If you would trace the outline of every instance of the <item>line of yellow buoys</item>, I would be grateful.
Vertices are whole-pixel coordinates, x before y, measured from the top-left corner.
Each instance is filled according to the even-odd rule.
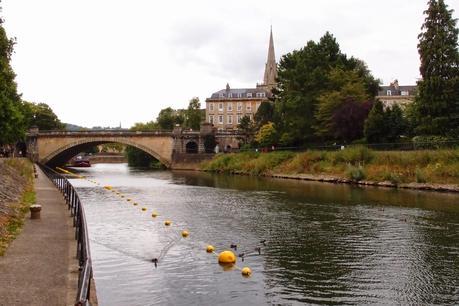
[[[218,263],[224,267],[224,270],[235,268],[240,271],[244,277],[250,277],[252,273],[251,269],[249,267],[245,267],[241,268],[236,265],[236,256],[233,251],[227,250],[223,251],[218,254],[215,252],[215,248],[211,245],[207,245],[206,252],[216,255],[218,259]],[[56,167],[56,169],[64,173],[75,177],[81,179],[83,179],[96,185],[97,186],[102,186],[98,181],[93,180],[59,167]],[[113,193],[123,199],[125,198],[125,195],[115,189],[111,185],[106,185],[102,188]],[[184,229],[181,233],[182,238],[187,238],[190,234],[188,230]],[[133,206],[138,206],[138,202],[137,202],[130,198],[126,198],[127,203],[131,201]],[[163,222],[165,226],[168,227],[172,225],[172,221],[167,219]],[[151,217],[154,218],[158,217],[160,215],[155,211],[151,212]],[[152,261],[155,265],[156,268],[159,260],[156,258],[152,259]],[[142,206],[141,211],[146,212],[147,208]]]

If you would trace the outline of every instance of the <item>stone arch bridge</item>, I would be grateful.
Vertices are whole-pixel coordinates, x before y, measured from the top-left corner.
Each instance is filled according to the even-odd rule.
[[[39,131],[36,129],[31,129],[27,135],[27,153],[32,160],[51,166],[55,166],[62,165],[79,153],[94,146],[106,143],[118,143],[135,147],[149,154],[158,160],[168,168],[179,169],[187,169],[194,166],[201,161],[210,158],[213,154],[213,149],[205,148],[204,144],[204,140],[207,135],[214,135],[220,148],[231,148],[233,149],[238,147],[238,135],[231,133],[216,133],[215,130],[208,126],[198,131],[184,131],[180,128],[176,128],[172,131],[135,132],[124,130],[115,130],[85,131],[72,132],[66,131]]]

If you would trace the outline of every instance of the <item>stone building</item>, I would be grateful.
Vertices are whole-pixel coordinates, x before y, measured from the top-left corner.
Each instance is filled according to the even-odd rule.
[[[261,103],[268,100],[271,95],[271,89],[276,86],[277,70],[277,64],[275,58],[272,29],[270,35],[267,60],[262,84],[258,84],[253,88],[230,88],[228,83],[225,89],[220,90],[212,94],[211,97],[206,99],[206,122],[212,124],[220,130],[231,130],[236,129],[241,120],[244,116],[248,116],[252,120]]]
[[[376,99],[378,99],[382,102],[385,107],[392,107],[395,103],[402,107],[413,102],[416,95],[417,86],[413,85],[407,85],[403,86],[399,85],[398,80],[394,80],[394,82],[391,82],[389,86],[381,86]]]

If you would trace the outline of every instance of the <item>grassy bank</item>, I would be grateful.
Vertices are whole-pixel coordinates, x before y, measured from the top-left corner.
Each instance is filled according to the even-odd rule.
[[[310,151],[298,153],[283,151],[265,153],[247,152],[232,154],[219,154],[212,160],[202,164],[202,170],[227,173],[235,173],[251,175],[292,174],[327,175],[355,181],[367,180],[377,182],[390,182],[394,184],[407,183],[459,184],[459,149],[423,151],[374,151],[362,146],[349,148],[339,151]]]
[[[32,165],[27,159],[6,159],[1,161],[0,168],[2,171],[1,175],[2,183],[0,187],[2,195],[0,199],[0,256],[2,256],[8,246],[17,236],[20,232],[24,223],[25,216],[29,209],[29,206],[35,202],[35,193],[33,183],[33,170]]]

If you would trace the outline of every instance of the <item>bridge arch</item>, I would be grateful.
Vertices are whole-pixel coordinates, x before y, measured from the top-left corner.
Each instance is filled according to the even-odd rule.
[[[44,156],[39,156],[42,163],[52,166],[62,165],[63,164],[79,153],[94,146],[107,143],[118,143],[134,147],[141,150],[154,157],[167,167],[171,167],[171,157],[160,153],[161,148],[142,144],[138,139],[125,137],[93,137],[89,138],[82,138],[63,143],[59,145],[53,150],[48,153]]]

